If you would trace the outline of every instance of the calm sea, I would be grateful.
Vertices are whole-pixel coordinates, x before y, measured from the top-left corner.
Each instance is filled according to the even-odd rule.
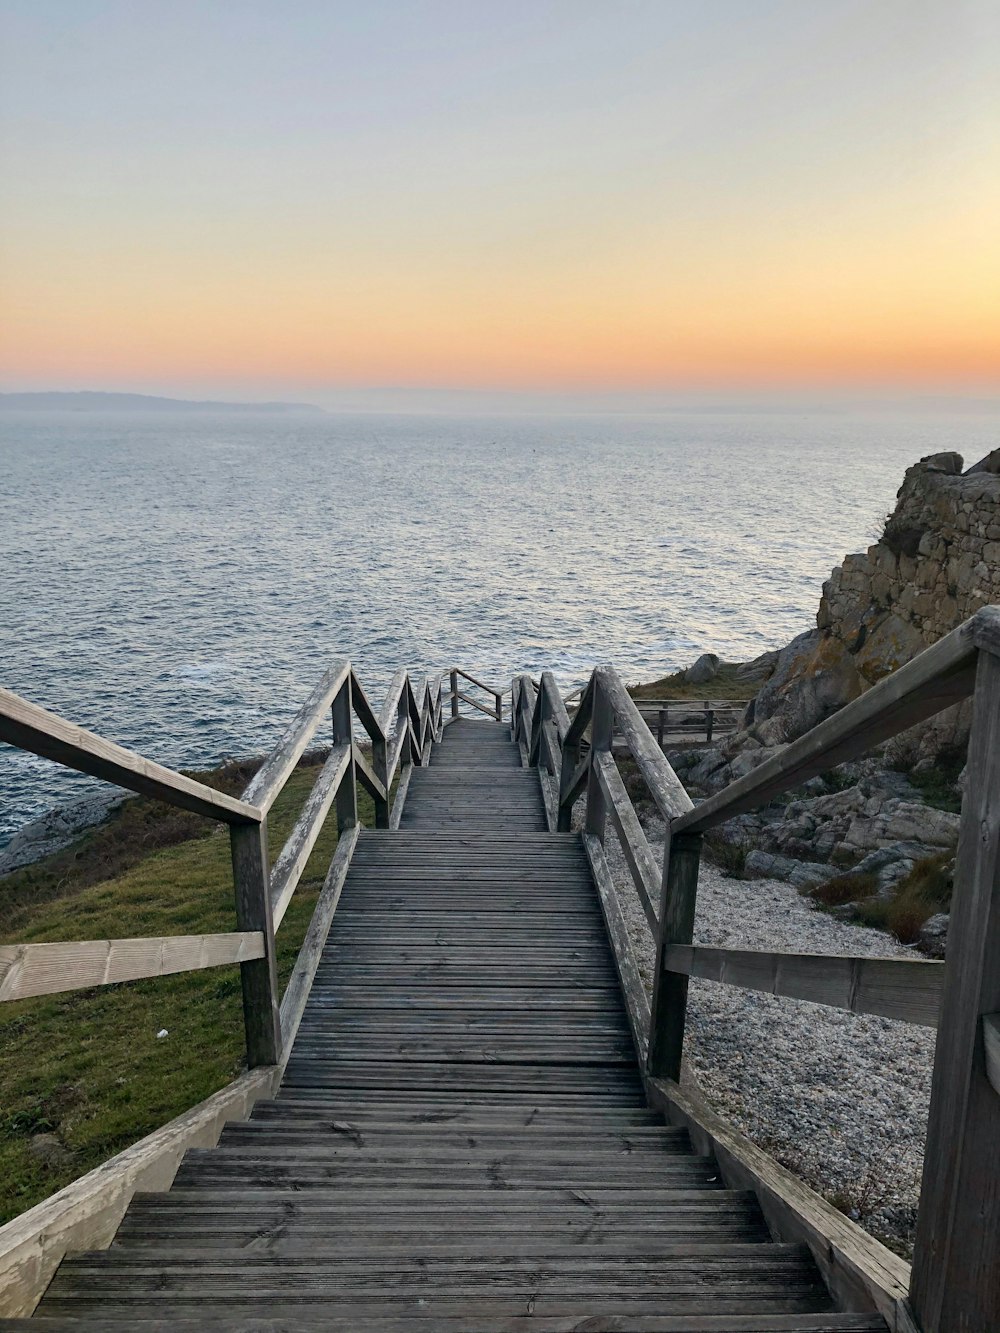
[[[971,462],[998,444],[997,415],[708,414],[566,418],[147,416],[6,413],[0,420],[0,684],[130,747],[174,766],[198,766],[268,748],[330,658],[349,655],[376,701],[397,667],[440,668],[456,662],[500,686],[517,670],[552,669],[564,685],[578,684],[595,662],[611,660],[629,681],[659,676],[709,649],[739,660],[781,644],[811,623],[823,579],[844,554],[870,544],[909,463],[931,451],[956,448]],[[96,784],[33,757],[0,746],[0,844],[25,821]]]

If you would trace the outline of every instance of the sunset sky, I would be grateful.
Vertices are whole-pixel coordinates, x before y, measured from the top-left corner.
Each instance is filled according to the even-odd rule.
[[[0,276],[2,388],[89,388],[323,400],[344,389],[410,388],[582,392],[883,385],[978,392],[1000,386],[1000,3],[990,0],[459,0],[444,2],[219,0],[0,0]]]

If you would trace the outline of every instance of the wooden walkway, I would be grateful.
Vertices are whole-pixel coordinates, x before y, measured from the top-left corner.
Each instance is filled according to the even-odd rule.
[[[640,1330],[846,1333],[886,1329],[877,1315],[836,1313],[806,1247],[772,1242],[752,1192],[724,1189],[714,1160],[694,1154],[685,1130],[668,1128],[647,1104],[599,902],[578,834],[548,834],[537,771],[523,769],[506,725],[460,719],[448,727],[429,767],[414,769],[398,831],[361,832],[279,1094],[257,1105],[249,1122],[227,1126],[217,1149],[188,1151],[168,1194],[136,1194],[111,1249],[65,1258],[28,1327],[293,1330]]]

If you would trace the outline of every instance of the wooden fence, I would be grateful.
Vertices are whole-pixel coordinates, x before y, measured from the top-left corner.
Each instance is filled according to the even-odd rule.
[[[575,801],[585,797],[583,837],[600,893],[636,1042],[645,1053],[649,1098],[715,1152],[731,1185],[743,1178],[756,1189],[775,1233],[809,1242],[831,1287],[845,1300],[870,1298],[897,1329],[918,1327],[928,1333],[995,1333],[1000,1327],[1000,609],[990,606],[740,780],[694,807],[617,674],[608,666],[593,671],[571,720],[552,674],[516,677],[512,687],[512,728],[527,760],[538,765],[551,828],[568,830]],[[703,834],[735,816],[760,806],[972,695],[973,717],[946,961],[877,959],[705,947],[694,940],[695,908]],[[732,1134],[681,1079],[688,983],[689,976],[938,1028],[913,1268],[858,1233],[761,1153]],[[656,945],[652,1002],[648,1002],[602,849],[608,819],[616,831]],[[620,733],[666,824],[666,854],[658,867],[613,759],[611,738]]]
[[[225,934],[0,945],[0,1002],[224,965],[240,964],[248,1067],[276,1066],[294,1037],[314,970],[305,951],[279,1006],[274,940],[329,811],[335,807],[340,842],[315,911],[310,938],[331,920],[358,833],[357,782],[373,797],[376,828],[396,828],[413,766],[424,763],[443,726],[444,675],[415,684],[406,671],[396,673],[380,711],[375,711],[349,662],[340,661],[324,674],[240,798],[233,797],[112,743],[5,690],[0,690],[0,739],[60,763],[228,825],[233,865],[236,929]],[[267,842],[267,814],[326,717],[330,717],[332,747],[290,836],[272,863]],[[481,684],[456,667],[450,674],[451,716],[457,718],[460,700],[484,708],[458,689],[458,677]],[[502,695],[483,685],[490,697],[489,716],[500,717]],[[355,722],[370,742],[370,761],[355,737]],[[398,776],[394,802],[389,801]]]

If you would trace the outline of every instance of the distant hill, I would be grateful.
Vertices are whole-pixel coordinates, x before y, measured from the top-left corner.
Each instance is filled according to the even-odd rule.
[[[202,412],[223,413],[289,414],[303,413],[325,415],[324,409],[309,404],[280,402],[259,402],[251,403],[212,401],[195,401],[128,393],[83,391],[69,392],[0,393],[0,411],[147,412],[180,413]]]

